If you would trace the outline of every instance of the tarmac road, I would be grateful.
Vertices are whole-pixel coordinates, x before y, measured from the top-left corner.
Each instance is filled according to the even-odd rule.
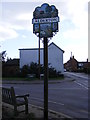
[[[49,94],[48,97],[48,101],[49,109],[58,112],[56,113],[61,113],[65,115],[67,116],[65,117],[82,118],[88,118],[88,79],[84,77],[86,77],[87,76],[83,76],[83,78],[79,76],[72,75],[69,73],[65,72],[65,76],[68,78],[70,78],[70,81],[60,82],[60,83],[58,82],[51,84],[48,85],[48,90]],[[14,86],[15,90],[17,94],[22,94],[29,93],[30,95],[29,99],[29,103],[32,104],[43,107],[43,104],[44,88],[43,84],[3,84],[3,86]]]

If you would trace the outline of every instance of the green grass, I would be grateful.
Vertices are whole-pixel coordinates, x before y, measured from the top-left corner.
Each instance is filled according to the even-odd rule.
[[[4,80],[15,81],[13,80],[18,81],[35,81],[40,79],[38,78],[34,78],[36,77],[32,78],[26,78],[22,77],[24,78],[18,77],[5,77],[1,79]],[[47,80],[63,80],[65,78],[62,76],[60,77],[47,78],[49,79]],[[45,79],[43,78],[45,77],[41,78],[41,81]]]
[[[63,80],[65,78],[63,77],[54,77],[56,78],[52,77],[54,78],[49,78],[49,80]]]
[[[15,81],[13,80],[18,81],[29,81],[36,80],[40,80],[37,78],[23,78],[11,77],[4,77],[6,78],[2,78],[2,80],[9,80],[13,81],[11,80]]]

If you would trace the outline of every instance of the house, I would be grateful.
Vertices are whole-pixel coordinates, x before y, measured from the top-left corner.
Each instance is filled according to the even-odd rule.
[[[80,61],[82,62],[78,62],[78,70],[83,70],[84,69],[84,65],[88,62],[86,62]]]
[[[78,67],[78,63],[76,59],[75,60],[74,56],[70,57],[70,60],[66,61],[68,62],[64,64],[64,68],[68,71],[72,71],[73,72],[77,71]]]
[[[48,47],[48,66],[51,67],[55,68],[57,72],[58,71],[61,72],[62,74],[64,70],[63,61],[63,53],[65,52],[54,43],[52,42]],[[20,68],[21,68],[25,65],[29,65],[33,62],[38,64],[38,60],[39,62],[38,57],[39,52],[38,51],[39,49],[37,48],[32,48],[30,49],[19,49],[20,51]],[[43,57],[43,48],[40,48],[40,60],[40,64],[43,64],[43,60],[44,62]]]
[[[87,58],[87,61],[82,61],[78,62],[74,57],[75,56],[69,58],[71,59],[69,60],[64,64],[64,68],[68,71],[75,72],[83,72],[90,73],[90,61],[89,63]]]
[[[81,70],[85,72],[90,74],[90,61],[89,63],[87,58],[87,61],[83,62],[78,62],[78,70]]]

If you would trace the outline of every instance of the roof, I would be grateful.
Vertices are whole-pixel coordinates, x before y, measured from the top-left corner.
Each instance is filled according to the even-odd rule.
[[[62,51],[64,54],[64,50],[63,50],[54,43],[53,42],[49,44],[48,47],[52,45],[52,44]],[[18,49],[21,50],[38,50],[39,48],[22,48],[24,49]],[[42,49],[43,51],[43,48],[40,48],[41,51]]]
[[[50,43],[48,47],[52,45],[56,46],[56,47],[62,51],[64,54],[64,50],[63,50],[54,43],[52,41],[51,45]]]
[[[21,48],[23,49],[18,49],[21,50],[38,50],[38,48]],[[43,48],[39,48],[42,50],[43,50]]]

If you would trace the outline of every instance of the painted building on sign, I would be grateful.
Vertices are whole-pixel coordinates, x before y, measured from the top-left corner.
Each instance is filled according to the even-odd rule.
[[[51,67],[55,68],[56,70],[62,73],[63,73],[64,69],[63,62],[63,55],[64,51],[55,44],[52,42],[48,47],[48,66]],[[20,51],[20,68],[21,68],[25,65],[29,65],[33,62],[38,64],[38,60],[39,62],[38,57],[38,52],[39,54],[38,49],[39,48],[35,48],[31,49],[19,49]],[[44,62],[43,57],[43,48],[41,48],[40,51],[40,64],[43,64],[43,60]]]

